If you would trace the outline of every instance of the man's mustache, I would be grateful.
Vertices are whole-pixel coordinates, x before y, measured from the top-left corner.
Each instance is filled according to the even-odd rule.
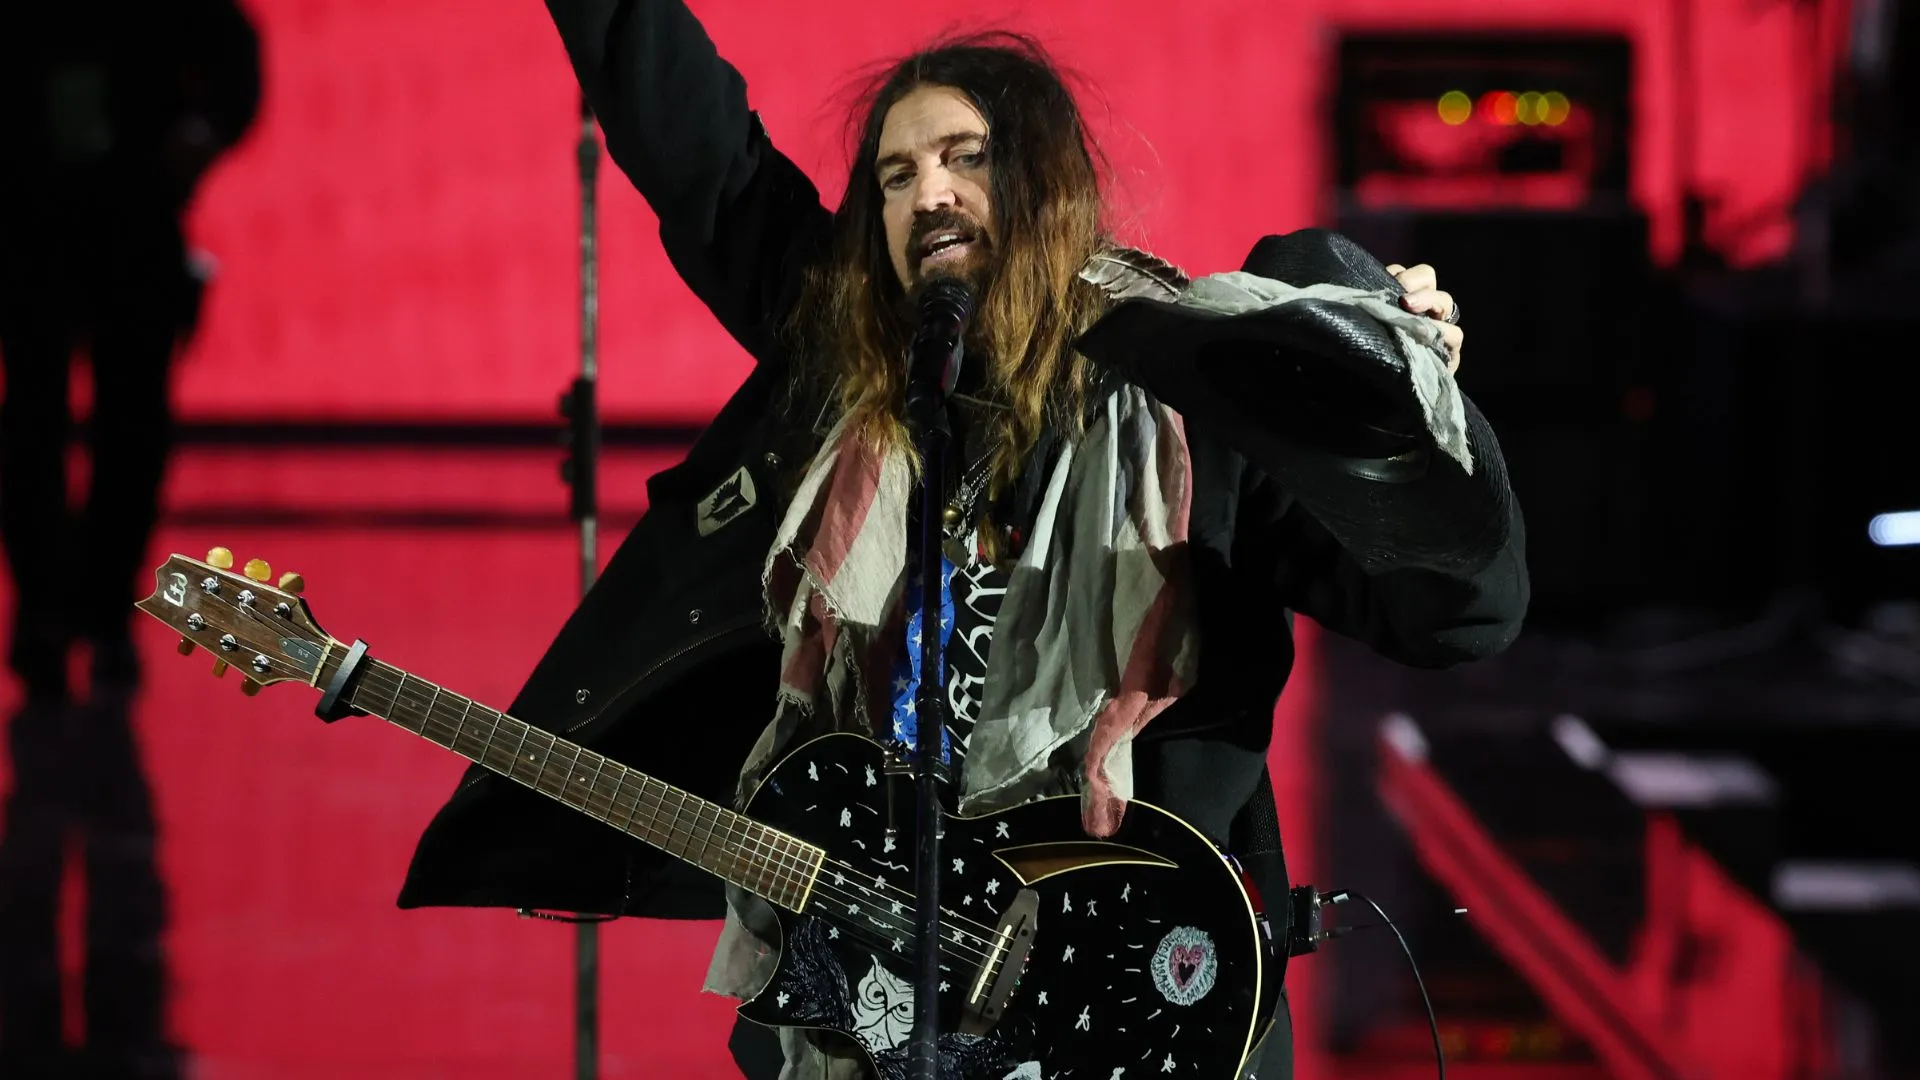
[[[928,238],[943,232],[958,232],[979,247],[987,247],[991,242],[986,233],[975,220],[960,211],[952,209],[941,209],[916,217],[907,241],[908,255],[913,265],[917,266],[925,256],[925,244]]]

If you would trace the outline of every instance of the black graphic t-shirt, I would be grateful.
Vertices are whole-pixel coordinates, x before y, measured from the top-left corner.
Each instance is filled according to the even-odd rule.
[[[949,578],[954,628],[945,644],[944,662],[947,669],[947,699],[949,743],[955,747],[956,764],[964,759],[967,740],[977,719],[984,699],[987,656],[1006,587],[1006,571],[977,561],[966,567],[954,569]]]

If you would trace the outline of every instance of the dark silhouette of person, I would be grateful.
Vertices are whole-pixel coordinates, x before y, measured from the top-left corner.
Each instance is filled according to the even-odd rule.
[[[98,4],[0,4],[0,347],[5,383],[0,409],[0,529],[14,585],[15,607],[8,658],[27,699],[7,725],[13,777],[0,835],[0,1077],[167,1077],[180,1069],[164,1030],[165,971],[160,949],[165,897],[154,866],[155,835],[151,799],[128,719],[140,673],[129,633],[143,557],[156,520],[172,422],[168,383],[173,360],[197,324],[202,281],[189,265],[182,218],[206,169],[250,127],[260,98],[259,41],[250,20],[231,0],[185,0],[148,4],[109,0]],[[85,876],[84,1016],[65,1016],[58,965],[57,917],[62,878],[71,865]],[[67,456],[74,421],[68,398],[73,362],[84,355],[91,375],[90,478],[80,507],[70,507]],[[69,659],[80,642],[91,647],[91,694],[81,701],[69,683]],[[80,1049],[65,1046],[70,1026],[83,1035]]]
[[[0,408],[0,528],[17,592],[11,663],[33,698],[63,697],[68,646],[77,638],[91,642],[104,678],[130,684],[136,675],[128,639],[136,576],[152,530],[170,434],[169,377],[172,360],[197,323],[201,283],[188,260],[181,219],[206,168],[245,132],[257,111],[260,87],[257,36],[233,0],[182,0],[156,5],[112,0],[104,4],[10,4],[0,21],[0,258],[0,356],[4,356],[5,396]],[[78,514],[68,511],[65,454],[72,419],[68,404],[71,360],[82,350],[91,364],[93,404],[90,490]]]

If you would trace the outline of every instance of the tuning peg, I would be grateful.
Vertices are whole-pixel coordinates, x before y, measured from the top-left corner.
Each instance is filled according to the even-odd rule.
[[[252,559],[247,562],[243,571],[246,577],[258,582],[264,583],[269,580],[271,573],[270,565],[265,561],[260,559]]]
[[[287,572],[280,576],[279,587],[284,591],[297,596],[303,593],[305,586],[304,578],[296,572]]]
[[[216,660],[213,670],[213,676],[216,678],[223,677],[229,666],[227,662],[222,660]]]
[[[195,650],[195,645],[188,637],[182,636],[176,647],[177,652],[183,656],[190,656]]]
[[[221,569],[230,569],[233,564],[233,555],[229,548],[221,547],[215,547],[209,550],[206,561],[213,567]]]
[[[249,679],[243,678],[240,684],[242,693],[246,696],[251,697],[257,695],[261,688],[260,684]]]

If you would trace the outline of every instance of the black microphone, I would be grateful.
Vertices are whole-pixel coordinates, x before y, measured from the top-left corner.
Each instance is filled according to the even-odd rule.
[[[918,322],[910,348],[908,382],[905,405],[907,422],[914,431],[925,431],[943,423],[945,402],[959,379],[964,353],[964,337],[975,299],[969,286],[955,278],[941,277],[926,283],[918,301]]]

